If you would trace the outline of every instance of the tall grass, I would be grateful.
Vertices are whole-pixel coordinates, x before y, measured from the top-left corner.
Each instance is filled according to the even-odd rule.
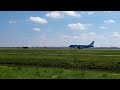
[[[120,78],[120,74],[118,73],[105,72],[101,71],[89,70],[75,69],[71,69],[55,68],[46,68],[30,67],[24,67],[18,66],[12,67],[4,66],[0,66],[0,79],[118,79]]]
[[[0,64],[20,65],[24,65],[41,66],[57,67],[72,68],[87,69],[91,69],[104,70],[116,72],[120,72],[120,50],[92,50],[88,49],[84,50],[72,49],[0,49]]]

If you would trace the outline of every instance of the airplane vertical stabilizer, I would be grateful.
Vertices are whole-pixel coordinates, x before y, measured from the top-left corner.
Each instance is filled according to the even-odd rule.
[[[93,40],[92,43],[91,42],[90,46],[93,46],[94,42]]]

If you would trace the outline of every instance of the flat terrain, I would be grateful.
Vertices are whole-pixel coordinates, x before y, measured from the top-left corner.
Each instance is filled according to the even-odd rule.
[[[86,79],[107,78],[112,79],[116,78],[120,78],[120,50],[114,49],[108,50],[110,49],[81,49],[83,50],[77,49],[53,49],[55,48],[49,49],[38,49],[40,48],[35,49],[29,48],[30,49],[14,48],[1,48],[0,51],[0,78],[44,78],[69,78],[73,79],[77,78],[84,79],[88,78]]]
[[[56,68],[55,67],[53,68],[48,67],[50,68],[43,67],[45,68],[41,67],[42,68],[37,67],[33,67],[29,66],[31,67],[27,66],[28,67],[21,66],[23,67],[19,66],[10,67],[8,66],[1,66],[0,69],[0,79],[118,79],[120,78],[120,74],[118,73],[110,72],[95,70],[78,69],[72,69]]]

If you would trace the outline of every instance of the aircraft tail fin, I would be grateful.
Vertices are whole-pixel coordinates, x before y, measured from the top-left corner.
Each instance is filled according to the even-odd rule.
[[[91,46],[95,45],[94,44],[94,41],[92,41],[90,45]]]

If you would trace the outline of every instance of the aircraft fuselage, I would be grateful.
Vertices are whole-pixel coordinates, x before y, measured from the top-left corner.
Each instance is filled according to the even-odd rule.
[[[87,45],[71,45],[68,47],[73,48],[80,48],[78,49],[86,48],[95,47],[93,46],[94,42],[94,40],[91,44]]]

